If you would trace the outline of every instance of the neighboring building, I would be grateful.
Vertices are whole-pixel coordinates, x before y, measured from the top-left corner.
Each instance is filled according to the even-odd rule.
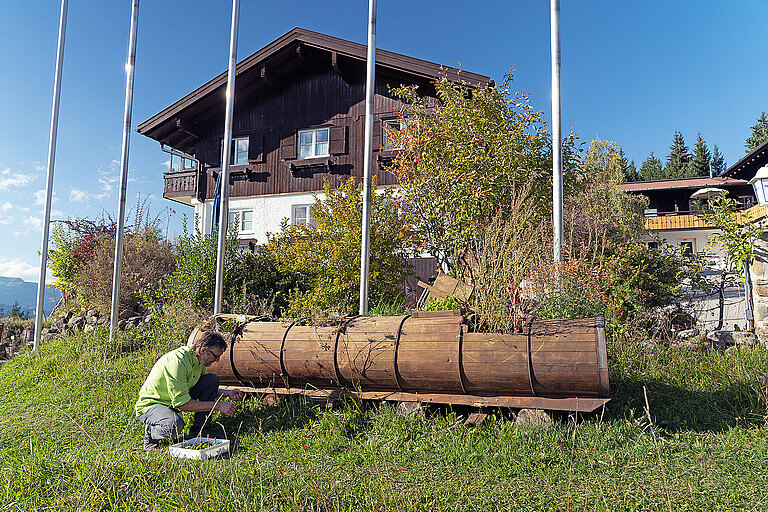
[[[237,64],[234,109],[231,172],[229,191],[231,216],[238,215],[240,236],[245,244],[264,244],[267,233],[277,231],[283,218],[295,223],[311,222],[309,207],[326,178],[334,185],[350,177],[363,178],[366,59],[367,46],[306,30],[295,28]],[[223,73],[139,125],[138,132],[161,143],[164,150],[189,157],[179,159],[181,167],[165,174],[164,198],[194,207],[198,228],[207,233],[211,230],[216,179],[221,169],[227,75]],[[374,173],[380,186],[393,185],[396,179],[382,167],[396,152],[386,144],[386,130],[399,128],[398,111],[401,104],[390,92],[390,88],[402,85],[416,85],[420,94],[437,106],[434,82],[444,71],[450,79],[459,80],[458,72],[427,61],[377,49],[374,109]],[[474,85],[489,83],[488,77],[461,70],[460,79]]]
[[[650,202],[645,212],[646,226],[651,234],[672,245],[680,246],[694,253],[703,253],[710,236],[718,232],[714,227],[697,218],[695,208],[695,200],[698,196],[704,202],[710,194],[726,193],[739,202],[746,215],[753,221],[766,216],[766,209],[757,205],[754,191],[749,181],[763,165],[768,164],[768,143],[765,143],[731,166],[720,176],[623,183],[620,187],[629,193],[646,195]],[[646,242],[653,247],[656,243],[653,237],[648,237]],[[721,256],[721,251],[715,251],[711,256]]]

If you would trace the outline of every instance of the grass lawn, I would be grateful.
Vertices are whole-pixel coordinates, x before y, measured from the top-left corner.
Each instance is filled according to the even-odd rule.
[[[685,352],[663,347],[645,351],[633,342],[608,342],[613,400],[605,410],[588,416],[557,415],[551,424],[532,427],[514,426],[513,411],[500,410],[478,428],[465,428],[461,421],[467,410],[429,409],[426,416],[400,417],[390,404],[346,402],[330,409],[295,398],[270,407],[249,399],[234,417],[217,417],[235,446],[231,456],[200,462],[169,458],[167,449],[146,453],[141,449],[142,429],[132,412],[137,392],[155,359],[187,337],[182,332],[158,329],[150,333],[123,334],[111,347],[103,330],[56,340],[0,365],[0,510],[442,510],[768,510],[768,429],[766,425],[767,352],[760,348],[746,349],[734,355],[712,352]]]

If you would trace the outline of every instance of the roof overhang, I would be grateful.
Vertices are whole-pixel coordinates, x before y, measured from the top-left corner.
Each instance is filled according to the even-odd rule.
[[[308,69],[333,69],[348,83],[365,82],[365,65],[368,46],[300,28],[295,28],[239,62],[236,67],[235,97],[239,100],[277,93],[282,84]],[[217,116],[223,117],[228,72],[224,72],[140,124],[137,129],[139,133],[180,150],[188,150],[202,136],[197,126]],[[384,50],[376,49],[376,75],[401,79],[405,83],[429,86],[444,73],[450,80],[461,80],[473,86],[490,83],[490,77],[445,67],[438,64]]]
[[[758,169],[768,164],[768,141],[766,141],[727,169],[722,175],[734,178],[739,178],[749,180],[754,176]]]
[[[620,184],[618,187],[626,192],[636,193],[663,190],[674,190],[697,189],[709,187],[728,188],[743,185],[748,185],[747,180],[724,177],[715,177],[711,178],[705,177],[691,178],[663,180],[641,182],[631,182]]]

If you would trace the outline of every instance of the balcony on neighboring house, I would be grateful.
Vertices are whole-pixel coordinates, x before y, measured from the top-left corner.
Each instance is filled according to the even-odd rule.
[[[683,229],[712,228],[716,226],[714,226],[705,222],[693,212],[686,212],[678,211],[676,212],[655,212],[650,215],[646,211],[645,225],[647,229],[653,231]],[[737,222],[742,225],[746,223],[760,219],[768,215],[768,208],[764,206],[755,205],[746,209],[736,212]]]

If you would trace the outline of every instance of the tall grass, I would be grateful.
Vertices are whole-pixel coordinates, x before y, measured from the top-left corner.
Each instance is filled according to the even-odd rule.
[[[537,427],[518,427],[511,421],[514,411],[497,410],[477,429],[462,426],[463,408],[430,409],[425,417],[400,417],[392,406],[348,401],[331,409],[296,398],[271,407],[251,398],[234,417],[216,417],[235,446],[232,455],[215,460],[198,462],[169,458],[167,450],[145,453],[141,448],[141,426],[133,416],[133,402],[144,378],[156,357],[181,342],[180,332],[158,331],[123,335],[110,346],[105,332],[86,333],[48,343],[35,353],[24,353],[0,367],[0,510],[478,510],[655,510],[766,509],[767,503],[768,432],[765,426],[765,368],[768,358],[762,349],[746,349],[731,357],[718,353],[685,353],[664,347],[647,352],[632,342],[610,343],[610,363],[614,400],[606,410],[589,415],[556,414],[554,423]]]

